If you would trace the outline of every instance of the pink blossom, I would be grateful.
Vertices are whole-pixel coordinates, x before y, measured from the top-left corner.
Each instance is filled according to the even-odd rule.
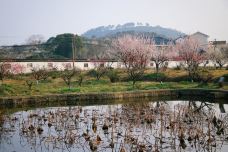
[[[13,63],[11,66],[11,72],[14,74],[22,74],[25,70],[26,69],[24,65],[17,63]]]

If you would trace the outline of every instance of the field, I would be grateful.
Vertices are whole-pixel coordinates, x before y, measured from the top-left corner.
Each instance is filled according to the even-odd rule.
[[[104,76],[99,80],[85,73],[89,72],[83,72],[84,75],[81,87],[78,83],[78,75],[75,75],[72,79],[72,83],[70,88],[66,85],[62,78],[57,75],[59,74],[52,74],[45,80],[40,80],[38,84],[36,83],[35,79],[33,79],[31,74],[23,75],[19,75],[15,76],[5,79],[0,87],[0,96],[25,96],[36,95],[55,94],[59,94],[73,92],[83,93],[92,92],[116,92],[138,90],[165,89],[172,89],[193,88],[216,89],[223,89],[228,90],[228,85],[226,81],[223,87],[219,87],[218,82],[219,77],[228,75],[228,70],[222,69],[224,70],[210,70],[210,74],[211,74],[213,78],[209,83],[205,84],[199,82],[195,82],[189,79],[186,71],[180,70],[169,69],[164,72],[158,74],[158,79],[155,79],[156,75],[153,70],[147,70],[141,80],[136,82],[135,88],[132,86],[132,82],[128,80],[127,74],[122,70],[118,70],[118,81],[114,83],[111,83],[107,76]],[[26,80],[31,80],[33,83],[31,90],[29,88],[26,84]],[[227,79],[225,76],[225,82]]]

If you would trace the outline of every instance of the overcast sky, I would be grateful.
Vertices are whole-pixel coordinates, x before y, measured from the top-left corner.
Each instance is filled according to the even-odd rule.
[[[220,40],[228,40],[228,0],[0,0],[0,45],[21,44],[31,35],[36,34],[41,34],[47,39],[51,36],[63,33],[70,33],[81,34],[91,28],[94,28],[98,26],[114,24],[123,24],[127,22],[137,22],[148,23],[153,26],[159,25],[165,27],[176,29],[185,33],[190,34],[199,31],[209,35],[211,40],[215,39]]]

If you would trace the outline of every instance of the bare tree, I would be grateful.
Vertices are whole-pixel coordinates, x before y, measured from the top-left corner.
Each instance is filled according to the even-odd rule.
[[[67,85],[70,90],[71,88],[72,79],[76,74],[80,74],[81,71],[79,69],[73,68],[70,66],[68,65],[70,64],[64,64],[63,67],[64,65],[64,69],[65,70],[61,71],[61,77],[65,83]]]
[[[48,76],[48,71],[44,68],[33,68],[32,71],[32,75],[35,80],[36,80],[37,84],[39,84],[39,81],[42,80],[46,80],[47,79],[49,75]]]
[[[99,59],[100,60],[96,60],[92,61],[94,66],[94,69],[93,69],[89,72],[91,76],[97,77],[96,78],[97,80],[101,80],[99,79],[106,74],[108,67],[105,60]]]
[[[61,77],[64,81],[70,90],[71,86],[72,78],[73,78],[75,74],[75,70],[71,70],[65,69],[65,70],[61,72]]]
[[[26,41],[27,44],[32,45],[36,45],[41,44],[45,42],[45,40],[44,36],[38,34],[36,35],[31,35]]]
[[[150,40],[145,39],[138,37],[127,35],[123,36],[116,39],[112,42],[114,48],[111,53],[113,54],[124,64],[129,77],[133,82],[133,88],[135,84],[137,80],[138,80],[142,77],[147,66],[151,58],[152,50],[153,52],[154,47]]]
[[[192,38],[188,37],[184,39],[182,39],[184,40],[176,44],[176,48],[179,54],[179,56],[185,63],[185,65],[190,77],[193,79],[197,76],[197,73],[199,65],[205,60],[205,54],[203,52],[204,49],[197,40],[196,40]]]
[[[3,83],[4,79],[10,74],[11,64],[6,62],[2,62],[1,64],[0,62],[0,79],[3,85]]]
[[[222,47],[210,46],[209,51],[208,49],[207,54],[209,58],[214,64],[217,69],[217,67],[218,65],[220,69],[226,64],[228,63],[228,49],[227,49],[224,47]]]

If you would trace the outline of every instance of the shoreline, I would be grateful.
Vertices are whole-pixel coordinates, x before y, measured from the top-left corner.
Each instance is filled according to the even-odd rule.
[[[160,89],[156,90],[145,90],[135,91],[115,92],[93,93],[73,93],[59,94],[41,95],[27,96],[19,97],[21,96],[7,97],[0,97],[0,108],[1,106],[10,105],[16,105],[14,106],[29,104],[33,104],[31,105],[38,104],[56,102],[61,102],[72,101],[72,103],[77,103],[78,101],[95,100],[126,100],[136,98],[145,98],[160,97],[164,97],[164,96],[177,98],[184,97],[195,97],[213,99],[228,99],[228,90],[203,89]]]

